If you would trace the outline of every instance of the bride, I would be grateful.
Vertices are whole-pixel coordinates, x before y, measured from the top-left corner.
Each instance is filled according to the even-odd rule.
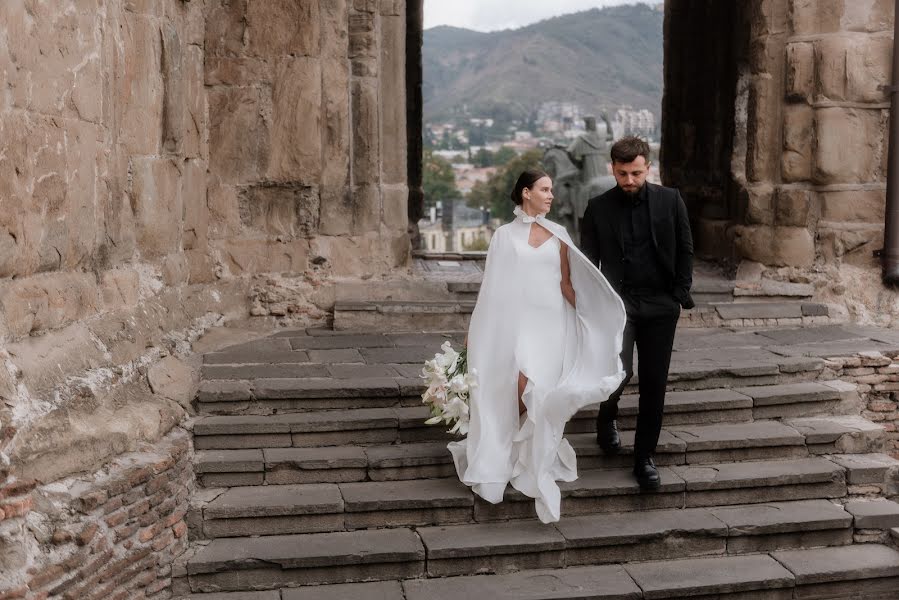
[[[619,356],[626,317],[623,303],[597,268],[575,247],[565,228],[545,218],[553,200],[552,181],[545,172],[529,169],[520,175],[512,193],[515,220],[497,229],[490,243],[482,284],[472,317],[467,338],[469,368],[478,372],[479,384],[472,392],[469,431],[465,439],[449,444],[459,478],[487,502],[501,503],[507,484],[535,499],[536,513],[543,523],[560,520],[561,493],[556,481],[574,481],[577,477],[575,452],[563,435],[565,424],[579,409],[607,398],[625,377]]]

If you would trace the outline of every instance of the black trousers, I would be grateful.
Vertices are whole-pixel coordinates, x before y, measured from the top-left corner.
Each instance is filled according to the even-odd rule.
[[[622,294],[627,312],[627,322],[625,327],[621,357],[626,376],[620,387],[605,401],[600,404],[597,424],[617,419],[619,401],[625,386],[633,376],[633,364],[634,348],[636,344],[638,360],[639,409],[635,437],[634,458],[639,459],[649,458],[655,451],[661,430],[668,373],[676,327],[680,312],[680,306],[671,294],[662,293],[637,296]]]

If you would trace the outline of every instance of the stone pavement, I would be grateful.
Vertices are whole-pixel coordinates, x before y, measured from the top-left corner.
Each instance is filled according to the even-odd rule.
[[[570,422],[566,434],[579,456],[580,479],[563,485],[563,520],[550,526],[536,521],[532,501],[511,489],[499,506],[482,502],[455,478],[443,428],[424,425],[419,366],[447,339],[459,344],[461,333],[355,333],[314,330],[291,331],[206,355],[193,430],[198,490],[189,517],[192,548],[174,574],[178,593],[196,600],[443,599],[489,594],[498,598],[563,599],[586,598],[894,598],[898,588],[899,481],[893,391],[899,387],[899,333],[846,324],[786,329],[682,329],[676,338],[664,427],[657,454],[663,485],[657,493],[640,493],[628,469],[637,401],[633,385],[622,402],[623,456],[604,457],[593,440],[595,406],[581,412]]]

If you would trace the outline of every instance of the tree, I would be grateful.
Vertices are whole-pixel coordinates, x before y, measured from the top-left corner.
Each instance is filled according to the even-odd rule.
[[[481,148],[476,152],[472,158],[472,163],[477,167],[489,167],[494,165],[494,154],[485,148]]]
[[[521,172],[528,168],[541,168],[542,151],[534,149],[515,157],[499,168],[496,173],[485,182],[477,182],[469,194],[467,202],[469,206],[477,208],[484,207],[490,207],[491,215],[504,221],[508,221],[512,219],[514,205],[510,198],[510,194]]]
[[[463,250],[468,251],[487,251],[489,244],[484,238],[478,238],[468,244],[465,244]]]
[[[504,165],[515,159],[518,155],[513,149],[506,146],[501,146],[497,151],[494,156],[494,165]]]
[[[451,164],[440,156],[435,155],[427,149],[423,156],[423,172],[422,185],[426,207],[434,206],[437,201],[441,201],[446,205],[447,201],[459,198],[460,194],[455,184],[455,178]]]

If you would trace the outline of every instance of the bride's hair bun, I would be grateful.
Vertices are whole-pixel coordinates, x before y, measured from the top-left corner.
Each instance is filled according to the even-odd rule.
[[[520,205],[523,203],[523,189],[532,189],[536,181],[544,177],[549,177],[548,173],[536,168],[528,168],[520,174],[514,187],[510,195],[511,199],[515,204]]]

